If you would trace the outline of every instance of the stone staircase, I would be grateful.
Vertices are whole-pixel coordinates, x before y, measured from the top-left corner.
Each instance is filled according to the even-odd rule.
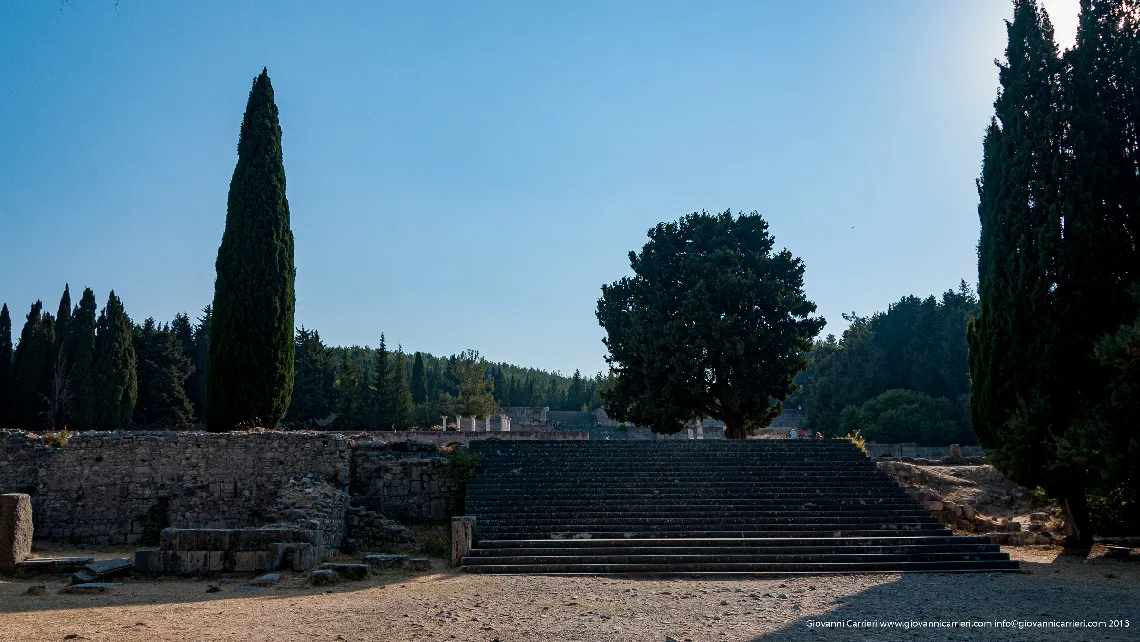
[[[467,489],[466,512],[476,517],[476,542],[461,564],[467,572],[498,573],[771,576],[830,573],[1018,571],[1018,564],[983,537],[954,536],[848,441],[751,440],[747,441],[684,440],[680,441],[474,441],[470,447],[485,456],[484,467]]]

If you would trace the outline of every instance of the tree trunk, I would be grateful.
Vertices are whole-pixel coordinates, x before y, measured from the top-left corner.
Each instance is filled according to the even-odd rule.
[[[1093,534],[1087,498],[1083,483],[1067,489],[1061,499],[1063,512],[1065,543],[1066,548],[1091,548]]]
[[[743,420],[728,419],[730,420],[725,420],[725,434],[727,439],[747,439],[747,434]]]

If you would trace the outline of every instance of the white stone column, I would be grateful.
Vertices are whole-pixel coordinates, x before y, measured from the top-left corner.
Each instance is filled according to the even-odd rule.
[[[509,417],[504,414],[500,414],[500,431],[510,431],[509,421]]]
[[[447,431],[447,417],[445,416],[441,416],[442,427],[443,431]]]
[[[696,431],[697,435],[696,439],[704,439],[703,426],[702,424],[701,426],[697,426]]]
[[[689,440],[694,439],[694,433],[692,428],[687,428],[687,435]]]
[[[491,432],[491,419],[490,415],[488,415],[485,420],[485,431],[487,432]]]
[[[462,429],[461,416],[457,414],[456,417],[456,430],[458,431],[462,431]]]

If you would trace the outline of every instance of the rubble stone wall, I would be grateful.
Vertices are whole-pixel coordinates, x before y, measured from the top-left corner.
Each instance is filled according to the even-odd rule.
[[[31,487],[36,538],[106,545],[133,544],[167,526],[182,528],[237,528],[266,524],[267,509],[290,480],[310,476],[346,490],[349,482],[350,445],[348,439],[323,433],[279,432],[222,433],[170,432],[76,432],[65,446],[55,449],[21,431],[3,431],[0,442],[0,493]]]
[[[358,444],[353,451],[352,479],[353,501],[386,518],[407,522],[440,521],[458,513],[462,505],[464,486],[450,474],[446,460],[440,453],[422,452],[395,453],[380,445]]]

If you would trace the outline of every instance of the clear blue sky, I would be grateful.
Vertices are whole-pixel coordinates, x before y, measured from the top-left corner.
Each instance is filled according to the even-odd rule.
[[[0,294],[13,313],[16,334],[31,302],[40,297],[53,313],[64,283],[95,289],[101,307],[113,287],[135,320],[197,310],[210,303],[241,114],[253,77],[267,65],[280,109],[297,266],[297,324],[317,329],[330,344],[376,344],[382,331],[390,343],[443,355],[474,347],[493,360],[569,372],[602,370],[604,349],[594,312],[600,286],[628,273],[627,251],[640,247],[650,226],[695,210],[759,210],[778,241],[807,262],[806,291],[838,334],[843,310],[871,314],[906,294],[932,294],[976,279],[977,195],[981,135],[990,117],[1009,6],[1005,0],[830,2],[205,2],[121,0],[3,2],[0,11]],[[1076,0],[1049,2],[1062,44],[1071,44]]]

